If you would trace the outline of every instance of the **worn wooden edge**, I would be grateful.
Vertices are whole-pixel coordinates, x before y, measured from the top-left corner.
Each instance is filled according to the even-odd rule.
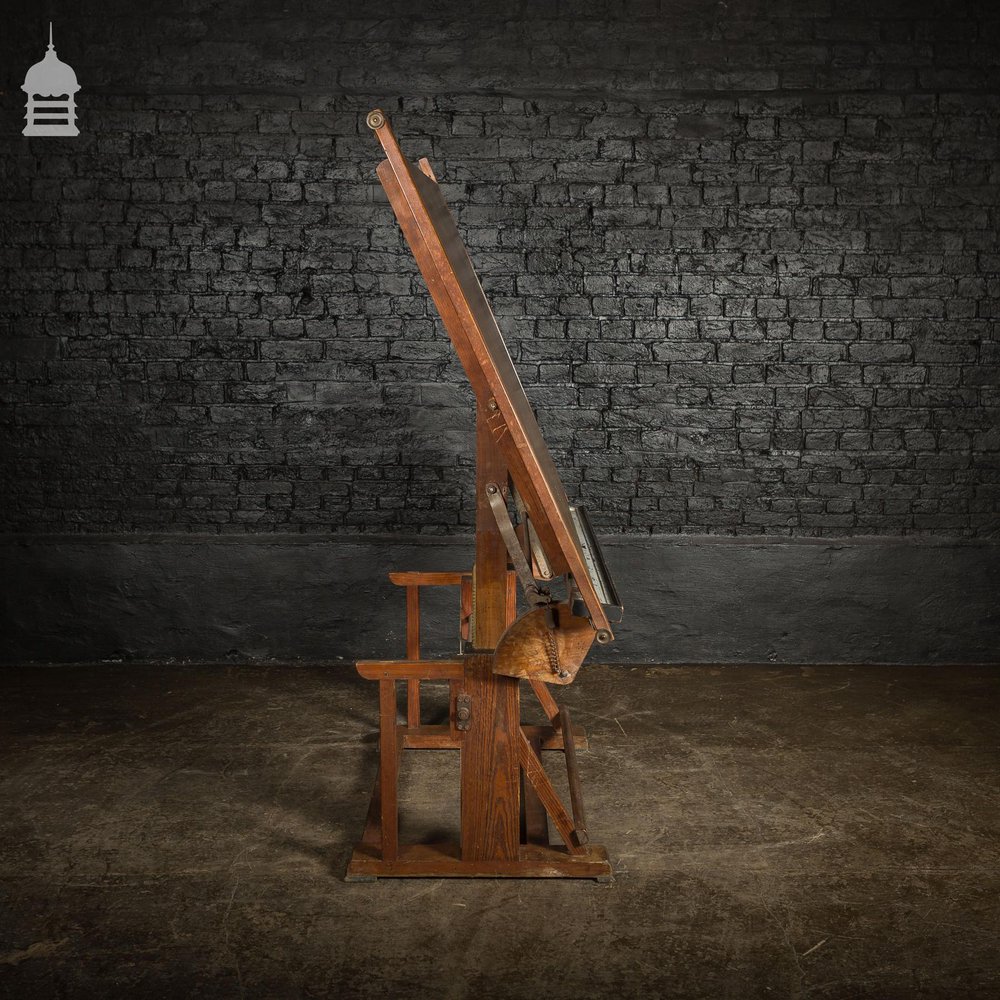
[[[373,878],[390,877],[540,878],[586,878],[607,882],[613,877],[613,871],[606,849],[600,845],[588,845],[580,854],[570,855],[562,845],[521,844],[518,859],[506,861],[487,860],[477,861],[462,861],[458,843],[400,845],[395,861],[383,861],[378,855],[377,849],[361,843],[354,850],[346,871],[345,881],[369,881]]]
[[[423,173],[431,180],[436,182],[437,180],[431,164],[427,158],[423,157],[418,162],[418,166]]]
[[[560,710],[559,706],[546,685],[541,681],[537,679],[530,679],[529,683],[546,716],[554,726],[558,727],[560,724],[559,720]]]
[[[463,661],[459,660],[362,660],[356,662],[356,669],[361,677],[371,680],[445,680],[460,679],[463,675]]]

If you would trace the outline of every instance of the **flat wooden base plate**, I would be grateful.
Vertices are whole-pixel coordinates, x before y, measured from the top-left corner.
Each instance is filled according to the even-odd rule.
[[[603,882],[612,881],[612,871],[606,849],[599,845],[588,845],[582,854],[570,854],[563,846],[521,845],[519,859],[515,861],[463,861],[457,843],[400,845],[397,860],[382,861],[378,847],[359,844],[354,851],[344,881],[367,881],[384,877],[443,877],[488,878],[505,877],[540,878],[588,878]]]

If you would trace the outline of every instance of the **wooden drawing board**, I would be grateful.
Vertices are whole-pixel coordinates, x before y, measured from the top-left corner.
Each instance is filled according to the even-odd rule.
[[[571,514],[568,498],[458,229],[426,159],[417,168],[403,155],[383,111],[372,111],[367,120],[387,155],[376,171],[478,400],[478,405],[488,417],[492,433],[508,465],[512,481],[522,499],[553,573],[571,575],[600,641],[610,641],[612,634],[606,611],[591,575]]]

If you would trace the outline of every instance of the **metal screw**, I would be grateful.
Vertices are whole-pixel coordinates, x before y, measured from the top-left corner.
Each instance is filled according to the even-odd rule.
[[[596,637],[597,642],[601,644],[607,644],[611,639],[611,635],[609,631],[605,629],[602,629],[597,632]]]
[[[486,490],[489,495],[494,495],[498,492],[498,488],[495,484],[491,483],[487,485]]]
[[[497,401],[491,398],[488,404],[488,409],[493,412],[497,411],[499,407]]]

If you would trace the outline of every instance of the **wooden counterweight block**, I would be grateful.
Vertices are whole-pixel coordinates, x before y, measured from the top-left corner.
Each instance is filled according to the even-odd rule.
[[[569,604],[564,603],[548,608],[537,608],[528,612],[510,625],[501,638],[495,652],[493,669],[497,674],[555,684],[565,685],[573,681],[594,641],[594,631],[589,621],[573,614]]]

